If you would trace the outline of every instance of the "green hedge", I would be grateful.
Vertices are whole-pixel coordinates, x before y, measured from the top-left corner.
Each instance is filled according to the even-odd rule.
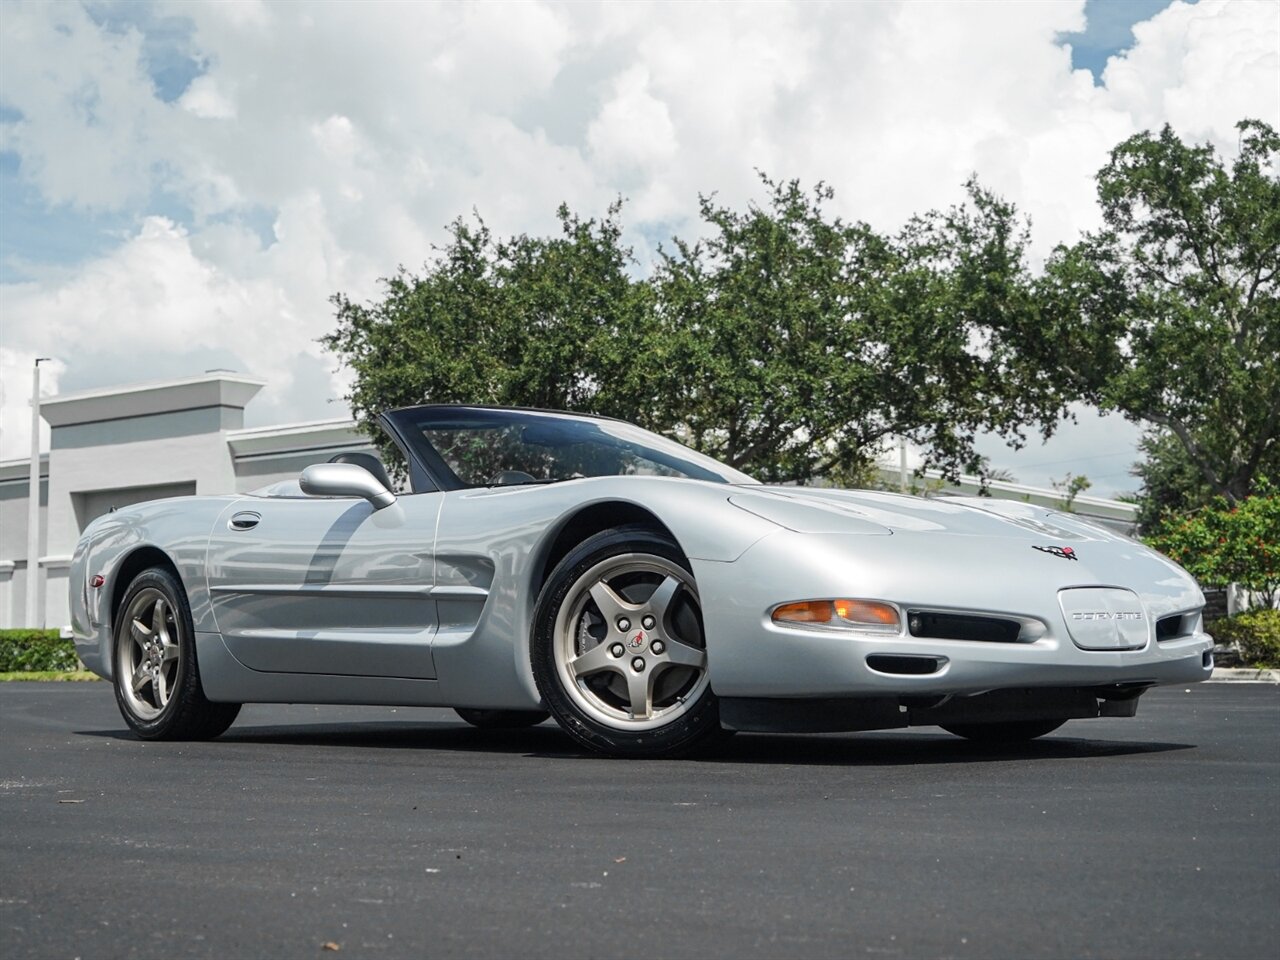
[[[1213,622],[1207,629],[1219,643],[1237,645],[1246,665],[1267,668],[1280,668],[1280,609],[1258,609]]]
[[[0,631],[0,672],[23,671],[69,671],[79,668],[79,662],[72,640],[59,638],[59,630],[7,629]]]

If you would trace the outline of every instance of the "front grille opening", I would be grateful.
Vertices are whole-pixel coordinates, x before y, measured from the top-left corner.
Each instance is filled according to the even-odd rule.
[[[940,669],[941,663],[940,658],[926,656],[904,655],[873,654],[866,657],[867,665],[873,670],[882,673],[900,675],[926,675],[935,673]]]
[[[959,614],[924,612],[911,612],[908,617],[910,633],[914,636],[924,638],[1011,643],[1018,641],[1021,628],[1020,622],[1001,618]]]
[[[1184,615],[1174,615],[1161,618],[1156,622],[1156,641],[1163,641],[1173,639],[1183,635],[1184,631],[1183,627]]]

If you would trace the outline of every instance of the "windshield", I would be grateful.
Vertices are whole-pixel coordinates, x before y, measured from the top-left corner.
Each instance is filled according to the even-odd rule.
[[[723,483],[755,483],[750,477],[668,439],[620,421],[525,410],[432,406],[398,410],[387,416],[443,489],[553,482],[575,478],[630,475],[687,478]]]

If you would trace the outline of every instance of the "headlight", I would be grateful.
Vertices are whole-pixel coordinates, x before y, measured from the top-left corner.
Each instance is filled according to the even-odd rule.
[[[813,625],[883,633],[898,633],[900,629],[900,618],[897,608],[891,604],[878,601],[846,599],[824,599],[793,602],[780,605],[772,611],[771,620],[782,625]]]

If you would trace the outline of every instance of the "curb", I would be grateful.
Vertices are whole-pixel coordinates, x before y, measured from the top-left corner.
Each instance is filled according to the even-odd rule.
[[[1280,683],[1280,670],[1276,669],[1244,668],[1215,668],[1208,682],[1257,682]]]

